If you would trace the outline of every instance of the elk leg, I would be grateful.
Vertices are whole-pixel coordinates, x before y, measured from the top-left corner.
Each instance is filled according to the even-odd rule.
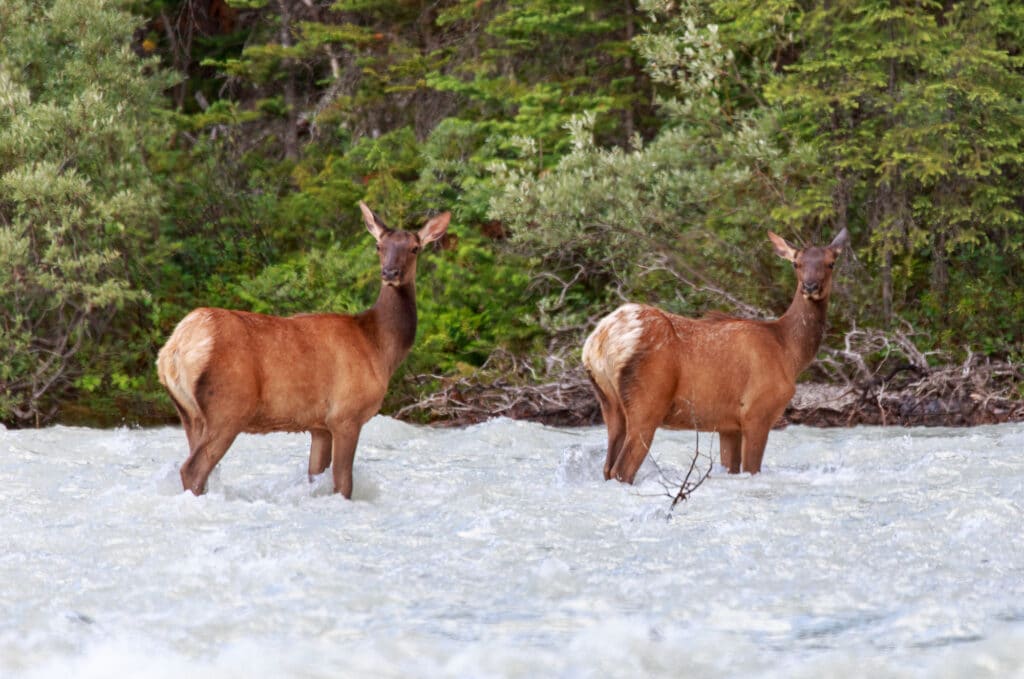
[[[625,423],[621,413],[615,413],[612,418],[607,420],[608,436],[608,448],[603,473],[604,479],[609,480],[612,476],[612,470],[617,460],[621,456],[625,435]]]
[[[632,427],[627,421],[627,430],[625,438],[621,447],[621,451],[612,470],[612,476],[619,481],[630,484],[634,483],[635,475],[648,453],[657,427],[657,422],[643,422],[640,426]]]
[[[208,477],[212,470],[223,457],[237,436],[237,432],[231,431],[214,436],[208,440],[200,442],[195,448],[180,470],[181,477],[184,490],[189,491],[198,496],[204,493]]]
[[[205,417],[200,413],[193,419],[172,395],[171,399],[178,415],[185,433],[190,452],[195,450],[205,428]]]
[[[758,424],[742,430],[742,471],[754,474],[759,473],[771,425]]]
[[[719,432],[721,464],[728,469],[729,474],[734,474],[740,472],[741,460],[741,434],[738,430],[734,432]]]
[[[190,452],[196,449],[200,436],[198,430],[191,421],[186,422],[187,416],[183,415],[182,418],[183,427],[185,431],[186,437]]]
[[[192,490],[193,494],[197,495],[201,494],[201,489],[198,493],[193,488],[193,481],[196,474],[195,470],[199,457],[202,453],[202,446],[190,447],[190,455],[182,465],[179,471],[184,492]]]
[[[354,457],[361,428],[361,425],[353,423],[345,423],[345,424],[333,427],[330,432],[333,439],[332,447],[334,491],[341,494],[347,499],[351,499],[353,484],[353,478],[352,473]]]
[[[332,452],[332,436],[330,431],[326,430],[311,430],[312,439],[310,453],[308,472],[309,481],[312,482],[314,477],[324,472],[330,464]]]
[[[608,445],[606,460],[603,471],[604,479],[609,481],[614,465],[621,452],[626,428],[625,416],[621,408],[609,401],[595,385],[595,389],[600,405],[603,419],[607,427]]]

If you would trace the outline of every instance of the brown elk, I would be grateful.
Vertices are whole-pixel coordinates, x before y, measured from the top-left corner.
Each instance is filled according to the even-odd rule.
[[[608,448],[603,476],[631,484],[647,454],[657,427],[718,432],[721,461],[730,473],[759,473],[769,432],[794,394],[796,378],[815,356],[823,336],[834,263],[849,239],[845,227],[828,246],[797,249],[771,231],[768,235],[778,255],[794,263],[798,288],[786,313],[775,321],[744,320],[716,313],[700,319],[685,318],[648,305],[625,304],[601,320],[584,344],[582,359],[594,387],[607,428]]]
[[[333,464],[334,491],[351,498],[353,458],[362,426],[379,411],[391,376],[410,350],[416,333],[417,317],[415,291],[416,260],[421,247],[444,236],[451,217],[448,211],[431,219],[416,233],[389,229],[365,204],[359,203],[366,226],[376,240],[383,282],[375,306],[355,316],[332,313],[302,314],[287,318],[219,308],[196,308],[181,321],[159,353],[157,363],[159,377],[175,405],[187,437],[190,453],[180,470],[183,487],[197,495],[204,493],[208,476],[240,433],[294,432],[309,431],[312,436],[308,471],[310,480]]]

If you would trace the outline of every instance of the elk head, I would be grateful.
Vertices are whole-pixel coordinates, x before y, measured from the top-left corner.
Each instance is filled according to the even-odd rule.
[[[381,266],[382,281],[385,286],[398,287],[413,283],[415,279],[417,256],[423,246],[442,237],[446,231],[450,220],[450,212],[446,212],[431,219],[417,232],[391,229],[364,203],[360,202],[360,206],[367,229],[374,236]]]
[[[832,272],[836,260],[849,241],[848,231],[844,228],[827,247],[813,246],[803,249],[794,248],[781,237],[772,232],[768,233],[777,254],[793,263],[798,280],[798,290],[805,299],[818,302],[827,299],[830,293],[832,280]]]

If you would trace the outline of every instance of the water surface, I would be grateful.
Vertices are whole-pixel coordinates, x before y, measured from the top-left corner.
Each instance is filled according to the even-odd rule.
[[[0,432],[0,677],[636,677],[1024,677],[1024,425],[952,429],[867,428],[824,430],[796,427],[772,433],[762,475],[729,476],[719,467],[686,503],[669,512],[669,492],[688,466],[696,440],[689,432],[659,432],[653,447],[658,467],[646,462],[634,488],[602,481],[604,429],[562,429],[502,419],[458,430],[417,427],[379,416],[365,427],[356,458],[353,502],[331,495],[330,474],[306,482],[307,435],[241,436],[211,478],[209,494],[198,499],[181,491],[177,471],[186,454],[180,428],[104,430],[66,427]],[[717,440],[702,435],[700,449],[717,456]]]

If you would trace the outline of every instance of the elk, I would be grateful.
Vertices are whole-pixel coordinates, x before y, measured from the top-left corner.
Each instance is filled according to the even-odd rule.
[[[351,499],[353,459],[362,426],[379,412],[391,375],[411,350],[417,327],[415,284],[417,256],[423,246],[444,236],[450,220],[449,211],[431,218],[417,233],[390,229],[363,202],[359,203],[365,225],[376,240],[381,269],[381,288],[374,307],[359,314],[317,313],[282,317],[218,308],[196,308],[181,320],[157,357],[158,378],[170,394],[186,434],[190,454],[180,469],[183,488],[198,496],[204,492],[208,476],[240,433],[310,432],[312,437],[308,471],[310,481],[333,463],[333,490]]]
[[[795,392],[796,378],[815,356],[823,336],[834,264],[849,239],[845,227],[828,246],[797,249],[772,232],[767,233],[778,255],[794,264],[798,287],[786,313],[775,321],[746,320],[715,313],[695,320],[650,306],[628,302],[601,320],[583,345],[582,359],[597,396],[607,429],[608,447],[603,477],[632,484],[658,427],[718,432],[721,463],[731,473],[759,473],[770,428],[776,423]]]

